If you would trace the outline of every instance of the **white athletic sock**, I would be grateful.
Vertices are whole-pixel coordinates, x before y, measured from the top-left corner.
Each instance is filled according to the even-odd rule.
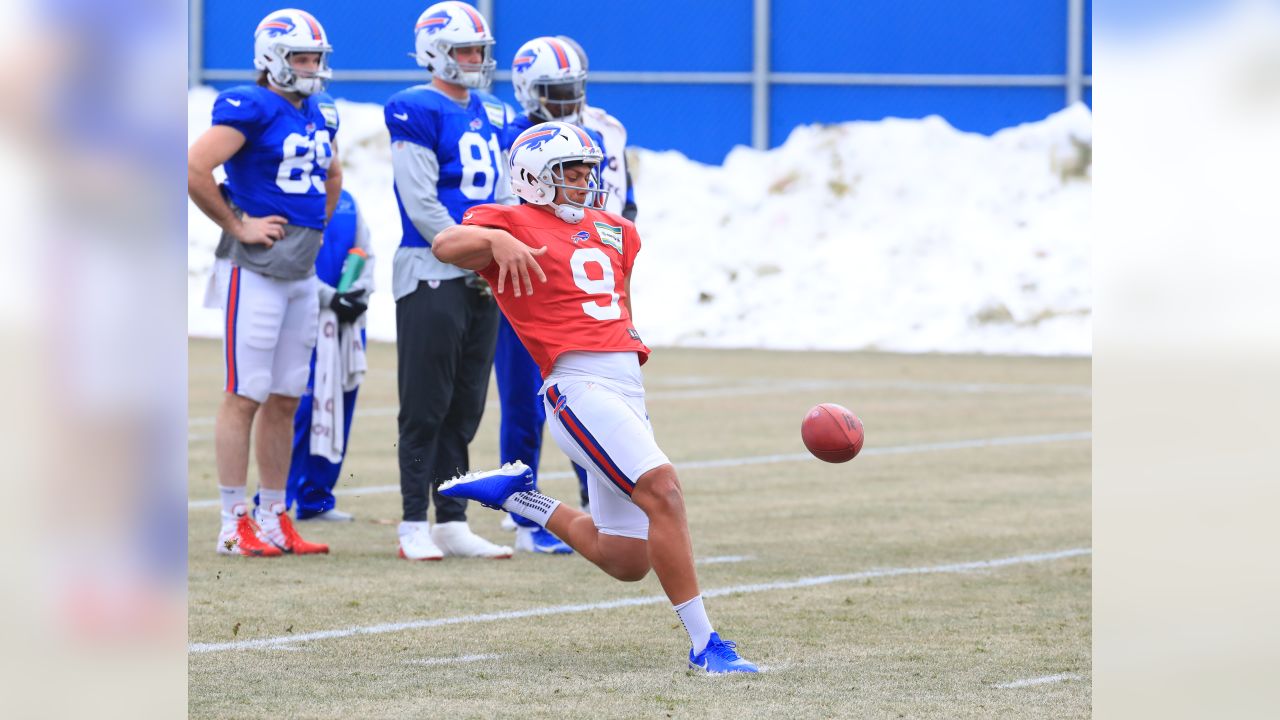
[[[673,607],[690,637],[695,655],[702,653],[708,643],[713,629],[705,610],[701,594],[692,599]]]
[[[234,509],[236,505],[244,505],[246,501],[246,490],[245,486],[233,487],[219,486],[222,510],[224,517],[230,517],[234,516]]]
[[[544,527],[555,510],[562,503],[535,490],[516,493],[510,496],[503,504],[503,509],[532,521]]]
[[[273,513],[277,510],[276,505],[278,504],[283,508],[286,497],[286,490],[282,489],[276,490],[264,488],[260,488],[259,493],[260,506],[266,510]]]

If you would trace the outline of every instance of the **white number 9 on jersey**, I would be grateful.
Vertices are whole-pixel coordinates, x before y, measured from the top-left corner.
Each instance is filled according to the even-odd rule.
[[[570,262],[575,284],[590,295],[609,295],[609,300],[606,305],[592,299],[582,303],[583,311],[589,316],[600,321],[613,320],[621,318],[621,308],[619,304],[619,296],[615,290],[615,276],[608,256],[599,248],[579,248],[571,255]],[[589,279],[585,268],[589,264],[599,265],[603,276],[597,280]]]

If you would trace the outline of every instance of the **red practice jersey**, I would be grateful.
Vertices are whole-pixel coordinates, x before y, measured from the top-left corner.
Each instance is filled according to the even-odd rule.
[[[464,214],[462,224],[503,229],[535,250],[545,245],[549,251],[535,259],[547,277],[546,284],[533,277],[534,294],[515,297],[512,288],[516,278],[506,277],[504,292],[497,294],[498,266],[492,262],[478,273],[492,285],[500,308],[546,378],[560,354],[571,351],[635,351],[643,365],[651,351],[641,341],[626,305],[626,286],[641,244],[633,223],[615,214],[588,209],[582,222],[570,225],[551,213],[531,205],[510,206],[489,204],[474,207]]]

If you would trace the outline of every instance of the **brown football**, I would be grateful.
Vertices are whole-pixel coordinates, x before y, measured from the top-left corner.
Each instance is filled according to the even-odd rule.
[[[812,408],[805,416],[801,430],[802,440],[809,451],[816,457],[826,462],[837,463],[847,462],[856,456],[862,448],[864,440],[863,424],[851,411],[839,405],[831,403],[823,403]]]

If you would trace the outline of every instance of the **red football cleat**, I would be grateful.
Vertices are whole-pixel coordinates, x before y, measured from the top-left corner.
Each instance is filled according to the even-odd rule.
[[[218,539],[217,553],[227,555],[235,555],[251,557],[278,557],[284,554],[281,549],[271,543],[265,542],[259,537],[259,529],[247,512],[238,513],[233,523],[225,523]]]
[[[263,537],[276,547],[285,552],[298,555],[313,554],[327,554],[330,547],[326,544],[308,542],[302,538],[294,527],[283,506],[278,504],[278,511],[260,509],[258,514]]]

